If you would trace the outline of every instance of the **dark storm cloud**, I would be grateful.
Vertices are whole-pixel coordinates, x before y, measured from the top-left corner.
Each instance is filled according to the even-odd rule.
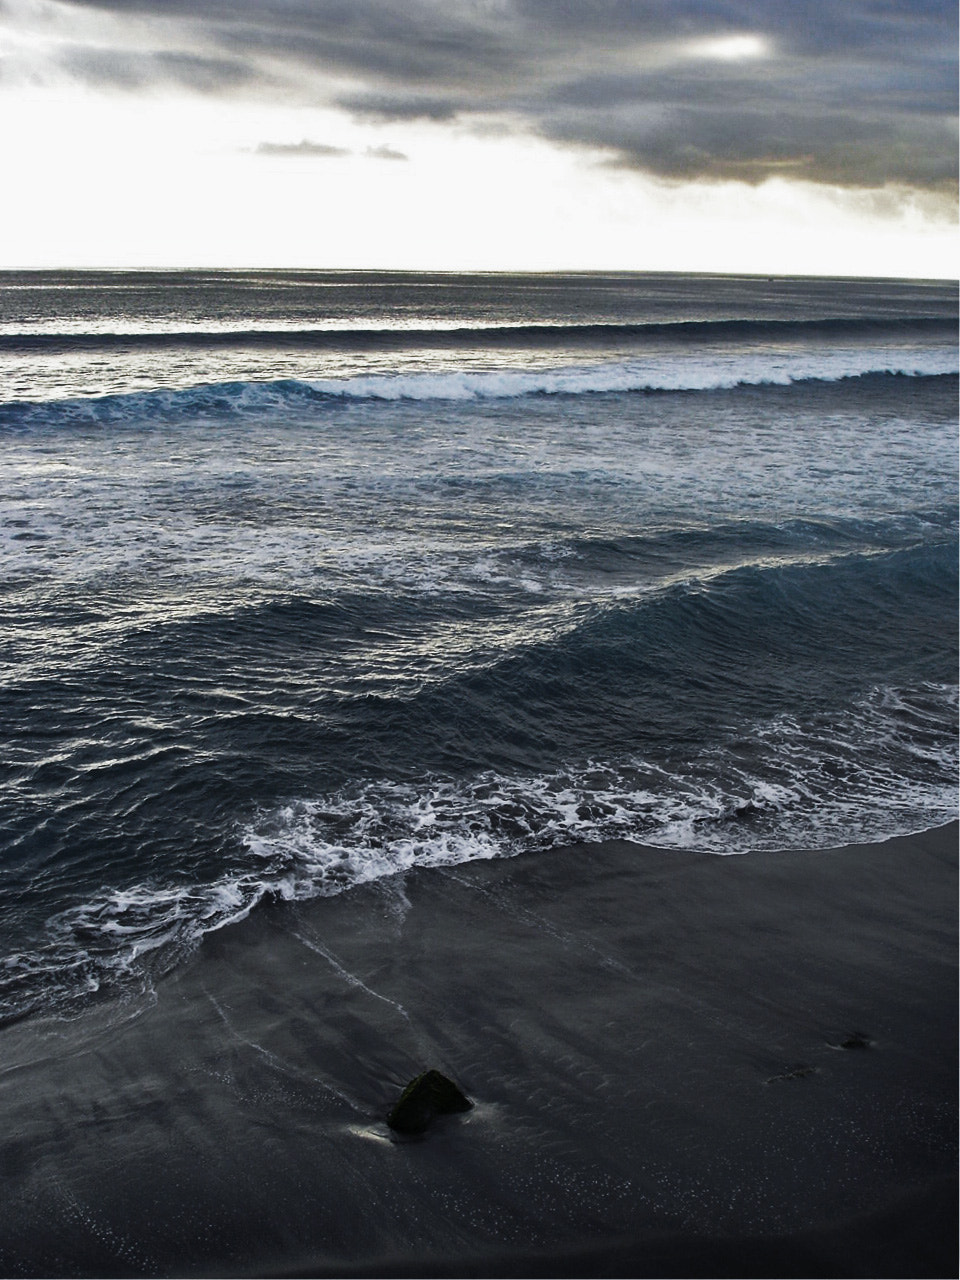
[[[451,121],[462,111],[470,107],[469,100],[381,93],[341,94],[336,100],[338,105],[349,111],[357,117],[378,121],[427,120],[435,122]]]
[[[89,75],[100,57],[104,80],[136,86],[153,72],[206,91],[230,92],[257,83],[266,94],[281,76],[311,100],[333,102],[361,118],[388,121],[498,118],[566,144],[604,147],[610,162],[671,178],[728,177],[757,181],[778,172],[845,184],[873,186],[895,181],[935,187],[951,182],[956,172],[956,7],[941,0],[633,0],[66,0],[75,7],[151,17],[182,24],[184,48],[204,51],[191,67],[188,54],[118,60],[87,54],[76,70]],[[711,56],[697,44],[741,34],[766,39],[768,56],[728,60]]]
[[[60,52],[60,64],[76,78],[95,85],[107,85],[122,89],[134,89],[160,83],[173,83],[200,93],[218,93],[239,88],[252,82],[256,76],[248,63],[242,60],[220,57],[205,57],[183,52],[166,52],[136,53],[126,50],[85,46],[68,46]]]
[[[701,63],[637,76],[595,77],[569,81],[551,93],[549,109],[539,111],[539,130],[555,140],[610,147],[620,165],[642,168],[673,178],[712,176],[758,181],[777,171],[841,184],[878,185],[893,179],[927,187],[948,183],[956,173],[955,88],[933,69],[922,84],[899,67],[883,78],[862,76],[855,96],[846,88],[858,69],[838,59],[831,67],[820,66],[816,94],[808,92],[809,68],[800,59],[774,76],[758,76],[747,63],[712,66],[704,76]]]

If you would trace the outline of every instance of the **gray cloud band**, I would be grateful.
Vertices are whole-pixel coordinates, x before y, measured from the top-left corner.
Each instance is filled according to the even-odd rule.
[[[938,0],[847,0],[835,6],[812,0],[495,0],[164,0],[66,0],[67,7],[160,18],[183,25],[183,50],[65,49],[62,62],[74,75],[135,90],[155,77],[208,93],[296,93],[306,101],[336,105],[358,117],[382,121],[482,122],[484,116],[562,143],[604,148],[610,162],[668,178],[733,178],[754,182],[776,174],[865,187],[894,183],[951,190],[957,175],[956,7]]]

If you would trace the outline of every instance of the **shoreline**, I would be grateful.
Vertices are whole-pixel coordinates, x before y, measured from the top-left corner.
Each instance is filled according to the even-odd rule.
[[[831,850],[722,857],[615,842],[405,874],[330,898],[270,907],[206,940],[200,952],[159,985],[153,1002],[102,1004],[70,1023],[38,1018],[6,1027],[0,1093],[7,1206],[0,1222],[0,1274],[30,1276],[944,1276],[956,1273],[956,823],[912,836]],[[438,1122],[421,1140],[393,1141],[383,1119],[403,1083],[428,1066],[454,1077],[476,1104],[472,1112]]]

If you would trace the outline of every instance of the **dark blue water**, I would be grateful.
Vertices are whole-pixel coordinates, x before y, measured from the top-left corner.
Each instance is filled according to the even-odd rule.
[[[351,274],[20,275],[0,277],[2,664],[0,849],[1,995],[5,1017],[141,988],[190,952],[204,935],[268,899],[330,894],[402,869],[516,854],[612,836],[727,853],[872,840],[933,826],[956,815],[957,621],[957,370],[955,290],[945,284],[660,277],[397,277]]]

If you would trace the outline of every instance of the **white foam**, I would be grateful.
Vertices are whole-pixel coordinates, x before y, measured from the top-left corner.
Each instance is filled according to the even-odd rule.
[[[262,358],[253,366],[224,352],[205,364],[195,351],[185,360],[171,354],[135,372],[119,366],[106,380],[78,393],[74,386],[80,374],[65,378],[48,369],[49,382],[18,384],[14,377],[0,393],[0,403],[15,415],[0,421],[44,426],[64,418],[71,423],[135,424],[157,420],[204,422],[233,417],[286,415],[318,395],[350,400],[471,401],[541,395],[725,390],[740,386],[780,385],[808,381],[832,381],[882,373],[929,376],[958,373],[957,346],[937,341],[879,341],[867,346],[840,338],[748,347],[706,342],[696,347],[665,348],[619,360],[599,355],[558,364],[556,353],[539,351],[519,353],[400,353],[344,358],[297,353],[283,360]],[[89,360],[83,356],[79,368],[88,372]]]
[[[784,716],[745,729],[738,744],[716,745],[679,764],[655,764],[638,758],[583,763],[540,775],[483,774],[457,781],[428,776],[411,782],[375,781],[321,798],[298,800],[259,815],[239,832],[240,864],[213,882],[186,885],[147,883],[105,891],[49,920],[45,945],[6,957],[0,982],[5,1007],[18,1010],[38,991],[48,1005],[66,1004],[106,986],[150,984],[151,975],[168,970],[207,934],[241,921],[266,898],[294,901],[337,894],[412,870],[445,867],[587,842],[617,839],[724,854],[793,847],[822,848],[909,834],[956,818],[957,741],[944,727],[944,712],[956,716],[957,687],[926,684],[916,690],[879,689],[844,714],[801,725]]]
[[[321,394],[350,398],[394,400],[468,400],[510,398],[532,394],[569,395],[616,392],[722,390],[744,385],[783,385],[810,380],[831,381],[877,373],[928,376],[958,373],[957,348],[918,346],[911,348],[806,348],[759,353],[725,352],[654,356],[620,362],[534,370],[453,371],[363,376],[340,379],[311,380],[306,384]]]

